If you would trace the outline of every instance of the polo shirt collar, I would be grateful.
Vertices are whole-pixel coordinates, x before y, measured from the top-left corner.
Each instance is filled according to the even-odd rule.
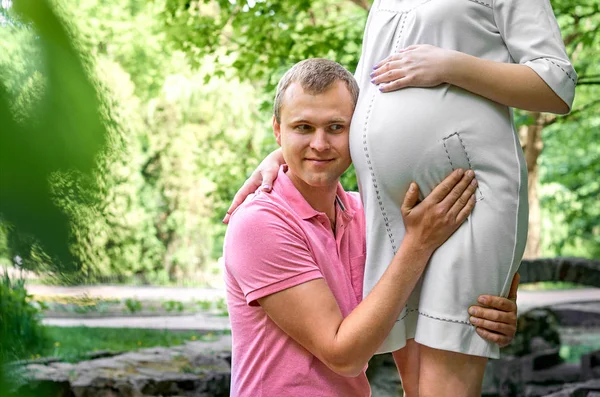
[[[294,210],[302,219],[307,220],[320,214],[320,212],[316,211],[306,200],[297,189],[286,173],[288,166],[284,163],[278,171],[278,175],[273,187],[273,190],[277,192],[286,199],[286,200]],[[336,196],[336,203],[342,211],[343,214],[348,220],[353,218],[355,213],[348,204],[348,199],[344,190],[340,183],[338,181]]]

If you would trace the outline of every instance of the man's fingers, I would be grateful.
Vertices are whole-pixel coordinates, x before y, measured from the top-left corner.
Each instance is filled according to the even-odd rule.
[[[412,208],[414,208],[418,201],[419,194],[419,190],[418,185],[414,182],[412,182],[409,187],[402,204],[401,210],[403,214],[408,214]]]
[[[444,200],[444,199],[452,190],[461,179],[465,171],[461,169],[458,169],[454,171],[447,177],[437,186],[433,190],[429,196],[435,203],[438,203]]]
[[[475,192],[477,184],[477,180],[473,179],[466,189],[462,193],[460,196],[452,206],[450,213],[451,214],[458,218],[458,214],[469,204],[469,201]]]
[[[507,346],[512,340],[512,338],[510,337],[503,336],[499,334],[491,332],[482,328],[477,327],[476,332],[483,338],[489,341],[497,344],[501,347]]]
[[[475,317],[471,317],[470,320],[471,323],[476,326],[505,336],[513,337],[516,332],[516,326],[508,324],[491,321]]]
[[[497,296],[485,295],[481,295],[479,298],[479,302],[483,303],[490,308],[500,310],[506,312],[512,312],[516,313],[516,309],[517,307],[515,302],[509,298],[505,298]]]
[[[475,191],[476,181],[474,186],[473,184],[474,178],[474,172],[471,170],[466,170],[463,177],[460,180],[452,189],[450,192],[442,201],[443,206],[448,209],[452,208],[461,197],[466,190],[470,191],[469,197]]]
[[[508,299],[516,303],[518,286],[520,281],[520,274],[516,272],[513,278],[510,290],[508,295]]]
[[[476,203],[476,199],[474,194],[472,194],[468,201],[467,205],[465,205],[456,217],[456,223],[460,225],[466,220],[471,213],[474,208]]]
[[[507,324],[516,324],[516,313],[513,311],[507,311],[499,309],[493,308],[487,308],[479,306],[471,306],[468,311],[471,316],[480,318],[492,321],[499,322]]]

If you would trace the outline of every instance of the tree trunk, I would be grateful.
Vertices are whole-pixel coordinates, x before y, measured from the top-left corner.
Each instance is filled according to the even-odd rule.
[[[524,151],[529,176],[528,179],[529,214],[529,228],[527,242],[524,255],[524,259],[531,259],[538,258],[541,253],[541,223],[540,206],[538,192],[538,166],[537,161],[543,147],[542,136],[542,131],[545,125],[549,124],[552,120],[552,116],[537,112],[531,114],[535,121],[530,125],[522,126],[519,131],[519,138]]]

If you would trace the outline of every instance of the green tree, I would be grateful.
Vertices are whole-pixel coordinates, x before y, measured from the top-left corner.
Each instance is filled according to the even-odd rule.
[[[194,54],[196,61],[201,63],[201,55],[216,54],[221,63],[233,65],[241,78],[262,84],[266,92],[272,94],[275,84],[283,71],[295,62],[310,57],[326,57],[337,61],[353,71],[358,61],[362,33],[370,3],[364,0],[249,1],[231,2],[224,0],[187,1],[167,0],[163,17],[169,39],[175,46],[188,54]],[[600,6],[597,0],[551,0],[562,31],[567,50],[579,75],[575,106],[572,113],[565,117],[557,117],[549,114],[520,112],[516,118],[530,176],[529,189],[531,216],[526,256],[540,256],[541,221],[538,196],[539,164],[544,164],[542,182],[559,184],[565,193],[542,201],[547,207],[546,212],[566,211],[562,220],[555,216],[554,220],[567,222],[569,232],[564,239],[550,243],[559,255],[569,239],[582,238],[597,246],[599,236],[597,215],[600,207],[597,189],[589,184],[590,177],[576,178],[568,175],[593,175],[597,153],[591,130],[597,124],[589,119],[597,115],[600,104],[597,91],[600,80],[599,44]],[[584,150],[579,162],[573,160],[560,169],[561,175],[549,168],[556,166],[550,158],[544,163],[542,151],[544,143],[567,156],[591,144],[591,150]],[[565,147],[565,135],[575,130],[579,131],[577,135],[582,140],[570,141]],[[351,172],[345,179],[346,183],[354,177]]]

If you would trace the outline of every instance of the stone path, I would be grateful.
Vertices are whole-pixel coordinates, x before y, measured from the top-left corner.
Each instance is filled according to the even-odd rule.
[[[153,329],[166,329],[178,331],[194,331],[205,332],[229,330],[231,329],[229,318],[220,316],[213,316],[199,313],[192,315],[164,316],[131,317],[85,318],[43,318],[42,323],[46,325],[65,327],[73,327],[82,326],[104,328],[130,328]]]
[[[134,298],[140,300],[173,300],[183,302],[193,300],[216,300],[221,298],[225,298],[225,290],[221,289],[170,287],[136,286],[115,286],[111,285],[66,287],[58,286],[27,284],[27,289],[30,294],[43,296],[54,295],[77,296],[85,295],[95,298],[106,298],[121,299]]]
[[[581,288],[583,289],[561,290],[551,290],[533,291],[519,290],[517,301],[519,313],[525,312],[537,307],[551,306],[565,303],[588,302],[596,302],[600,307],[600,288]]]
[[[188,288],[108,286],[54,287],[56,286],[28,285],[29,294],[38,295],[56,295],[79,296],[86,294],[91,297],[124,299],[129,298],[144,300],[175,300],[179,301],[200,300],[217,300],[225,297],[225,291],[216,289]],[[151,317],[76,318],[46,318],[42,321],[47,325],[66,326],[79,326],[121,328],[121,327],[184,330],[213,331],[230,329],[229,319],[225,317],[214,316],[206,314]],[[523,313],[533,308],[567,303],[584,302],[595,302],[590,309],[600,313],[600,288],[587,288],[583,289],[540,291],[533,291],[521,290],[518,294],[519,313]]]

